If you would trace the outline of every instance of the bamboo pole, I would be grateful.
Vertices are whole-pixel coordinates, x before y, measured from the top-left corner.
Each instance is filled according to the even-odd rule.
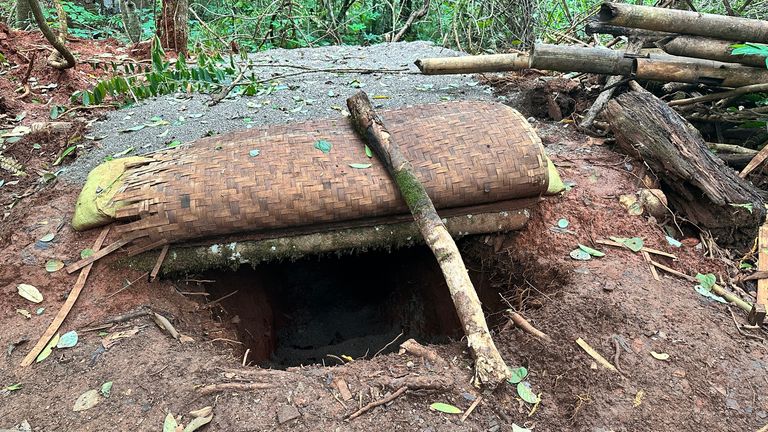
[[[738,42],[714,39],[697,36],[680,35],[662,39],[656,42],[657,46],[669,54],[677,56],[701,58],[731,63],[737,63],[759,68],[766,68],[766,58],[761,56],[753,55],[731,55],[732,45]]]
[[[725,99],[750,93],[763,92],[768,91],[768,83],[763,83],[761,84],[757,84],[740,87],[736,89],[724,92],[709,94],[690,98],[674,100],[667,104],[672,107],[688,105],[696,103]]]
[[[650,41],[659,40],[670,36],[674,36],[674,33],[652,31],[618,26],[607,24],[597,21],[589,21],[585,26],[585,32],[587,35],[600,34],[606,34],[618,37],[619,36],[623,36],[630,39],[637,38],[641,38]]]
[[[571,72],[581,72],[614,75],[628,75],[632,72],[633,62],[632,58],[625,58],[622,52],[604,48],[592,48],[536,43],[531,56],[530,67],[537,69]]]
[[[619,26],[651,30],[702,36],[728,40],[739,40],[764,43],[768,42],[768,21],[695,12],[673,9],[659,8],[629,4],[605,2],[601,6],[596,18],[602,23]]]
[[[467,343],[475,362],[473,383],[477,386],[494,388],[510,377],[510,373],[494,343],[487,326],[481,304],[456,245],[436,211],[422,184],[415,176],[413,166],[404,156],[398,146],[392,139],[383,122],[372,107],[367,95],[361,91],[346,100],[354,127],[374,151],[379,159],[385,166],[397,185],[417,224],[425,241],[432,250],[440,266],[447,283],[453,302],[467,338]]]
[[[503,54],[472,56],[433,58],[418,59],[415,63],[422,73],[426,75],[457,74],[488,72],[512,71],[525,69],[529,67],[529,55],[521,53],[514,53],[512,54]]]
[[[677,57],[669,59],[658,58],[635,58],[635,73],[637,79],[654,81],[694,83],[724,87],[739,87],[768,82],[768,69],[751,68],[727,63],[698,59],[694,62],[689,62],[687,58]]]

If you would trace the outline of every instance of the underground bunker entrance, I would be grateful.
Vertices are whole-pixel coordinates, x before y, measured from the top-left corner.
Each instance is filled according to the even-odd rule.
[[[435,258],[426,245],[389,251],[378,251],[339,256],[310,257],[292,262],[263,263],[255,268],[243,266],[237,271],[210,271],[200,276],[211,283],[204,284],[210,301],[222,300],[212,310],[215,318],[232,327],[242,344],[241,357],[248,348],[248,362],[262,367],[281,368],[313,364],[334,365],[343,363],[345,358],[370,358],[379,351],[386,353],[396,351],[402,342],[412,337],[422,343],[445,343],[462,337],[463,333],[446,284]],[[502,309],[498,288],[492,289],[481,269],[470,269],[470,275],[487,312]]]

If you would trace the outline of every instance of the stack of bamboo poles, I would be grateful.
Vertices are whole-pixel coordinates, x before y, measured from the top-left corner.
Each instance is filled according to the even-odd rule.
[[[643,40],[646,47],[650,41],[658,49],[631,54],[602,47],[584,47],[536,44],[530,54],[520,53],[464,57],[421,59],[416,63],[424,74],[444,74],[506,71],[530,68],[557,71],[618,75],[643,80],[711,85],[721,87],[739,87],[760,83],[768,83],[768,72],[764,58],[756,55],[741,56],[731,54],[733,44],[749,42],[768,43],[768,21],[627,4],[604,3],[595,18],[585,26],[588,34],[608,34]]]

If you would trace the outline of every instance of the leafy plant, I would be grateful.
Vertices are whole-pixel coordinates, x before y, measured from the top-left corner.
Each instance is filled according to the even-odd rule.
[[[744,43],[742,44],[735,44],[731,45],[732,50],[731,53],[733,55],[756,55],[760,56],[765,57],[765,63],[768,68],[768,45],[761,44],[755,43]]]

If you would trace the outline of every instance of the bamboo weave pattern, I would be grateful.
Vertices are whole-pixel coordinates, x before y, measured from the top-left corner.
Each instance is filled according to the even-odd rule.
[[[128,222],[118,228],[125,239],[133,239],[136,246],[147,250],[164,244],[236,233],[293,227],[408,213],[407,208],[395,184],[379,161],[366,156],[364,143],[346,118],[256,128],[200,139],[186,147],[179,147],[154,154],[151,162],[132,167],[126,173],[124,186],[114,199],[122,206],[117,212],[117,219]],[[547,166],[540,140],[522,115],[507,106],[482,102],[452,102],[382,111],[381,115],[397,143],[411,162],[437,208],[462,207],[540,195],[547,189]],[[313,147],[319,139],[333,144],[330,153],[325,153]],[[372,164],[371,168],[355,169],[349,164]]]

